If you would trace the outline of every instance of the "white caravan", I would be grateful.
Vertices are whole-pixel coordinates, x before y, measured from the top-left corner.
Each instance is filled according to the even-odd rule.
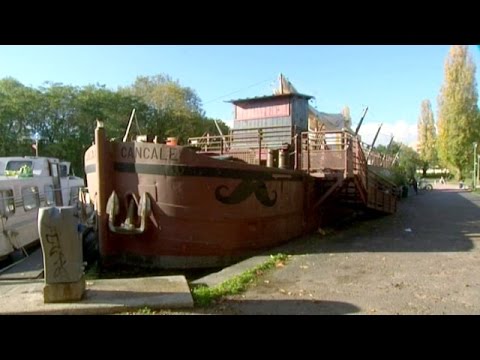
[[[4,258],[17,249],[21,249],[39,240],[37,222],[38,208],[42,206],[60,206],[73,205],[78,198],[79,191],[85,186],[83,178],[69,175],[70,171],[70,163],[53,158],[41,157],[0,157],[0,219],[1,223],[0,234],[0,260]]]

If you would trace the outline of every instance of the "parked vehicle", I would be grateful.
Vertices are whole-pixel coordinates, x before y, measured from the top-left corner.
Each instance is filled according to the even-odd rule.
[[[418,182],[418,189],[422,190],[426,190],[429,191],[433,190],[433,186],[428,180],[424,179],[420,179]]]

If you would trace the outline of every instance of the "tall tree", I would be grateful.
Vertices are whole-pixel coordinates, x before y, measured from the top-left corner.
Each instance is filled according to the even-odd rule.
[[[420,161],[418,153],[410,147],[403,145],[400,150],[398,161],[398,167],[406,177],[407,179],[411,179],[415,177],[417,168],[421,165],[421,161]]]
[[[0,79],[0,156],[23,155],[33,155],[31,145],[33,141],[29,138],[35,131],[32,124],[42,120],[41,107],[41,95],[39,91],[25,86],[18,81],[12,78]]]
[[[388,152],[394,159],[393,166],[390,171],[392,180],[398,185],[408,185],[412,178],[416,177],[416,172],[422,163],[417,152],[410,147],[398,142],[392,141],[389,148]],[[384,154],[388,147],[383,145],[379,145],[376,150]]]
[[[423,100],[421,104],[421,112],[417,123],[418,133],[418,140],[417,147],[420,159],[422,163],[423,176],[426,176],[426,173],[429,167],[435,164],[437,160],[436,141],[436,131],[434,117],[432,110],[431,104],[429,100]]]
[[[201,106],[201,100],[192,88],[181,86],[179,82],[173,80],[167,75],[160,74],[155,76],[141,76],[137,78],[133,85],[125,88],[120,88],[119,92],[123,94],[132,95],[140,99],[158,113],[155,132],[163,136],[174,136],[178,137],[181,143],[186,141],[188,137],[199,136],[198,130],[201,126],[204,119],[204,112]]]
[[[473,167],[473,142],[479,141],[480,121],[477,102],[478,98],[475,76],[476,68],[466,45],[456,45],[451,48],[445,64],[445,78],[438,101],[439,105],[438,130],[438,152],[440,160],[452,170],[456,172],[458,178],[463,178]]]
[[[124,88],[119,88],[120,92],[125,92],[131,95],[137,96],[143,99],[148,104],[164,112],[172,111],[174,115],[179,116],[194,113],[204,116],[200,99],[194,90],[188,87],[181,86],[179,82],[173,80],[167,75],[160,74],[153,76],[139,76],[131,86]]]

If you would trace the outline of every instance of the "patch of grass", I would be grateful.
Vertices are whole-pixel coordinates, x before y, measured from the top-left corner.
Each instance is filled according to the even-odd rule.
[[[260,276],[266,271],[277,266],[283,266],[289,255],[281,254],[276,255],[271,255],[269,260],[260,265],[226,281],[217,286],[210,288],[206,286],[193,287],[191,290],[192,295],[195,305],[202,307],[208,306],[214,302],[225,296],[238,294],[242,292]]]
[[[125,312],[123,313],[119,313],[119,315],[154,315],[158,313],[148,307],[143,307],[145,308],[141,308],[134,311]]]
[[[144,307],[144,308],[139,309],[133,314],[144,315],[151,315],[157,313],[148,307]]]

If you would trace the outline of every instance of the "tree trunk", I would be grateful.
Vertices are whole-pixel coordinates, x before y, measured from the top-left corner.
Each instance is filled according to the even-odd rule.
[[[461,168],[457,167],[457,180],[462,180],[463,178],[463,174]]]
[[[426,177],[427,174],[428,166],[424,166],[422,169],[423,173],[423,177]]]

